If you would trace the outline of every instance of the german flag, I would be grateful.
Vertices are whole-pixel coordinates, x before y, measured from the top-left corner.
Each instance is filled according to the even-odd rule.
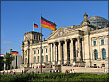
[[[17,55],[20,54],[16,51],[12,51],[11,55],[12,54],[13,55]]]
[[[41,16],[41,27],[46,28],[53,30],[56,30],[56,24],[50,21],[49,21]]]
[[[34,27],[38,28],[38,25],[34,23]]]

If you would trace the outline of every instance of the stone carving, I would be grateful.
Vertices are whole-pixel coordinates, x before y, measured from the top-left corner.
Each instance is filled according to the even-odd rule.
[[[73,30],[73,28],[69,28],[65,29],[66,28],[62,28],[52,34],[50,35],[52,36],[48,37],[49,41],[51,39],[59,38],[60,37],[64,37],[70,35],[75,34],[76,31]]]

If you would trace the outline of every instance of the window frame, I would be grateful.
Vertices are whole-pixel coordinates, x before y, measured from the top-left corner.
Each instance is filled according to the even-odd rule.
[[[106,49],[103,48],[102,51],[102,59],[105,60],[106,58]],[[103,52],[103,50],[104,50],[104,51]]]
[[[38,53],[39,55],[39,51],[38,49]]]
[[[46,54],[47,52],[47,47],[46,49]]]
[[[98,52],[95,48],[94,53],[94,60],[97,60],[98,58]]]
[[[105,64],[102,64],[102,67],[105,67]]]
[[[104,45],[104,39],[101,40],[101,45]]]
[[[42,52],[43,54],[43,50],[42,48]]]
[[[93,46],[96,46],[96,41],[93,41]]]

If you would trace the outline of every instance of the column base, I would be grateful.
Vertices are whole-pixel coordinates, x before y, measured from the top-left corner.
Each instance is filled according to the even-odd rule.
[[[52,61],[48,61],[49,65],[51,62]]]
[[[64,64],[67,64],[67,60],[64,60]]]
[[[58,65],[61,65],[61,60],[59,60],[58,63]]]
[[[55,65],[55,62],[53,60],[52,65]]]
[[[73,64],[73,59],[71,59],[70,62],[70,64]]]
[[[81,60],[82,59],[78,57],[77,56],[76,61],[80,62]]]

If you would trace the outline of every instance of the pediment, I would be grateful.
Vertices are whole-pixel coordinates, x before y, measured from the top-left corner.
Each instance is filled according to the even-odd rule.
[[[75,30],[74,30],[71,28],[65,28],[61,27],[59,28],[55,31],[51,33],[51,34],[47,39],[47,40],[54,39],[67,36],[74,34],[75,34]]]

